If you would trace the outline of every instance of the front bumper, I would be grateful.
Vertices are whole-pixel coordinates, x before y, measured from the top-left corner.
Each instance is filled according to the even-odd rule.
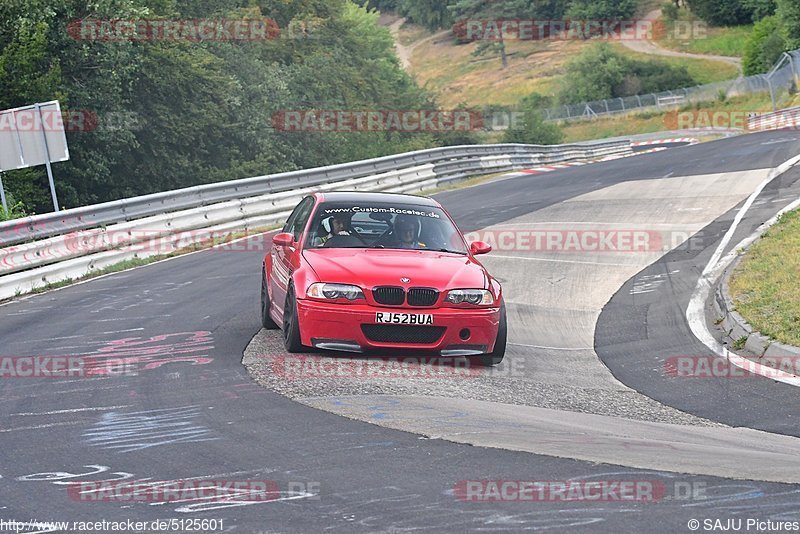
[[[499,327],[500,308],[404,308],[373,306],[368,304],[332,304],[309,299],[297,300],[299,325],[301,341],[304,345],[323,349],[356,352],[375,350],[400,349],[431,351],[437,352],[443,356],[467,356],[487,353],[493,350]],[[444,330],[434,342],[378,341],[371,332],[369,338],[361,325],[376,325],[376,312],[388,312],[433,314],[433,326]],[[390,325],[395,328],[419,328],[412,326]],[[463,337],[465,329],[469,331],[469,337]]]

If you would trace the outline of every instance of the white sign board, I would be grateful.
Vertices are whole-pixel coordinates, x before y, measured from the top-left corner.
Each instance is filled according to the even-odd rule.
[[[58,100],[40,104],[0,111],[0,172],[69,160],[69,156],[63,120]]]

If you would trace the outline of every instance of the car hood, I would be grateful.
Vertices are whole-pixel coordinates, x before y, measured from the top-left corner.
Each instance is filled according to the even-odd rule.
[[[482,266],[467,255],[410,250],[374,249],[315,249],[303,251],[303,256],[322,282],[355,284],[363,288],[369,288],[383,285],[436,288],[440,291],[457,288],[488,288],[486,272]],[[405,277],[411,279],[406,285],[400,279]]]

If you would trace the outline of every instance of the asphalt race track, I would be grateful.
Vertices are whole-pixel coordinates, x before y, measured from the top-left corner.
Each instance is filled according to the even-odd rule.
[[[797,458],[798,389],[765,380],[682,380],[664,376],[664,361],[671,356],[709,353],[691,334],[683,314],[696,281],[740,205],[773,168],[798,154],[800,135],[777,130],[532,176],[508,178],[436,195],[466,232],[521,235],[531,231],[637,230],[654,238],[638,251],[551,251],[521,246],[499,247],[485,262],[504,285],[509,313],[509,352],[502,368],[466,378],[307,378],[293,381],[274,373],[281,354],[275,332],[258,332],[259,267],[269,236],[193,254],[19,300],[0,307],[0,357],[71,356],[113,365],[113,373],[71,378],[4,378],[0,384],[3,463],[0,469],[0,519],[8,521],[136,521],[204,519],[218,521],[208,532],[287,532],[512,531],[562,529],[578,532],[689,532],[689,520],[800,521],[800,462]],[[480,503],[463,496],[469,480],[639,481],[658,489],[656,500],[489,499]],[[186,480],[269,481],[276,489],[271,498],[110,500],[77,486],[100,481],[135,481],[144,485]],[[797,171],[790,171],[770,185],[742,223],[733,244],[800,195]],[[33,526],[24,532],[55,531]]]

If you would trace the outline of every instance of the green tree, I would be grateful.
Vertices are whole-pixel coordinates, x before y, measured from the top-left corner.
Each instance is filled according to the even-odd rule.
[[[572,0],[566,12],[566,17],[570,19],[581,20],[624,20],[630,18],[634,15],[637,5],[636,0]]]
[[[447,7],[447,3],[441,0],[399,0],[397,8],[398,12],[412,21],[433,30],[448,27],[452,22],[451,14]]]
[[[776,8],[776,0],[742,0],[744,6],[750,13],[753,22],[757,22],[764,18],[775,14]]]
[[[782,25],[776,16],[769,16],[755,24],[753,30],[744,47],[743,62],[743,70],[745,75],[751,75],[764,73],[770,70],[786,49],[786,43],[780,30]]]
[[[403,132],[287,133],[272,128],[272,114],[287,110],[320,109],[436,109],[436,102],[400,68],[388,30],[377,25],[377,14],[346,0],[100,0],[86,4],[84,0],[1,0],[0,5],[0,109],[58,98],[64,110],[84,110],[99,117],[98,126],[67,131],[71,160],[53,166],[60,203],[69,207],[199,184],[372,157],[455,142],[464,135]],[[70,34],[70,23],[79,19],[200,18],[271,17],[282,27],[281,39],[254,42],[120,41],[85,40]],[[31,168],[4,174],[6,188],[31,211],[50,211],[49,194],[43,169]],[[286,28],[310,28],[310,35],[288,34]]]
[[[632,60],[614,51],[608,43],[598,43],[584,51],[566,66],[567,74],[559,93],[560,101],[565,104],[570,104],[657,92],[687,87],[696,84],[685,67],[676,67],[660,61],[650,61]]]
[[[614,96],[614,89],[622,84],[625,78],[626,70],[624,59],[614,52],[611,46],[606,43],[599,43],[584,50],[573,60],[566,65],[567,72],[560,93],[560,101],[567,104],[606,99]]]
[[[745,24],[753,21],[754,14],[757,10],[761,12],[769,9],[764,2],[749,0],[685,0],[692,12],[708,23],[715,26],[725,26]]]
[[[511,19],[526,19],[537,18],[537,11],[534,0],[456,0],[447,5],[457,23],[467,20],[497,21]],[[473,52],[474,56],[481,56],[491,53],[499,54],[503,68],[508,67],[508,60],[505,37],[501,31],[490,31],[487,24],[487,30],[479,40],[479,44]],[[549,3],[544,6],[549,9],[551,5]]]
[[[781,30],[788,49],[795,49],[800,48],[800,0],[776,0],[777,6],[776,13],[781,25]]]

